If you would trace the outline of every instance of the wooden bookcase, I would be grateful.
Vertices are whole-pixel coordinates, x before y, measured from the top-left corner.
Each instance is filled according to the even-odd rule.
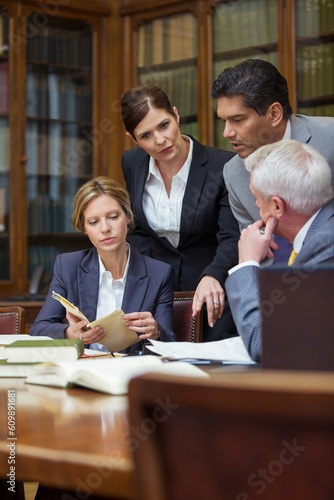
[[[0,176],[0,300],[27,292],[30,279],[36,266],[43,265],[48,273],[52,273],[55,256],[61,252],[84,248],[88,244],[85,238],[74,232],[71,224],[74,196],[79,186],[94,175],[108,174],[106,142],[97,134],[102,134],[100,125],[105,117],[107,51],[106,20],[110,14],[110,9],[104,0],[71,0],[50,2],[38,0],[0,0],[0,143],[1,147]]]
[[[106,23],[110,10],[105,1],[73,0],[46,2],[34,0],[0,0],[0,145],[1,149],[0,170],[0,300],[27,292],[34,268],[42,264],[48,273],[52,272],[55,257],[58,253],[83,248],[88,243],[81,235],[74,232],[71,224],[74,196],[79,186],[93,175],[107,174],[106,144],[96,136],[100,131],[100,124],[105,115],[107,50]]]
[[[221,124],[215,117],[214,104],[209,94],[213,82],[223,69],[249,57],[266,59],[275,64],[288,81],[291,102],[294,112],[301,112],[306,114],[334,116],[334,4],[332,0],[197,0],[192,1],[178,0],[124,0],[119,2],[124,34],[123,43],[123,91],[138,83],[155,82],[167,92],[173,104],[177,105],[181,120],[181,129],[194,135],[203,143],[229,149],[229,144],[223,140]],[[132,147],[128,141],[123,147]]]

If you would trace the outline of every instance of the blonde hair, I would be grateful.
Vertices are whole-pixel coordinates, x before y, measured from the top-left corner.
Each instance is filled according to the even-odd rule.
[[[131,206],[129,195],[125,188],[117,182],[107,177],[100,176],[90,180],[80,187],[76,195],[74,205],[74,211],[72,217],[72,224],[74,229],[84,233],[84,213],[89,202],[102,195],[108,195],[118,202],[127,218],[129,219],[128,227],[132,226],[134,222],[134,218]]]

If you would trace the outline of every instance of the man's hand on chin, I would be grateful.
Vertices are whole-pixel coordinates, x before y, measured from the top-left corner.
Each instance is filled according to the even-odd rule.
[[[278,250],[278,245],[272,238],[272,236],[277,224],[277,220],[273,217],[268,219],[266,226],[264,221],[260,220],[250,225],[242,231],[239,241],[238,247],[239,251],[239,264],[248,261],[255,261],[260,264],[261,262],[266,256],[271,258],[274,255],[272,250]]]

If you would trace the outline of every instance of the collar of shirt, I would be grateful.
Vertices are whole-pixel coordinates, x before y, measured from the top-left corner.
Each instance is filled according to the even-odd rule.
[[[300,230],[297,234],[294,240],[293,245],[293,249],[298,253],[299,253],[302,247],[304,240],[311,225],[314,220],[318,214],[320,210],[320,208],[306,223]]]
[[[124,272],[123,277],[114,281],[119,281],[125,284],[128,272],[130,256],[131,251],[130,246],[127,242],[126,244],[126,249],[128,256],[126,266]],[[99,254],[98,253],[99,269],[99,285],[101,285],[102,279],[104,273],[107,272],[101,258]],[[112,275],[110,272],[110,276],[112,277]]]
[[[186,160],[184,164],[177,174],[173,177],[178,177],[186,185],[189,173],[189,172],[193,154],[193,142],[191,138],[182,134],[182,138],[186,141],[190,143],[188,155]],[[163,183],[163,180],[160,171],[156,165],[155,160],[151,155],[150,157],[148,175],[147,174],[146,182],[148,181],[151,175],[158,179]]]
[[[291,121],[289,120],[288,119],[284,135],[282,139],[283,140],[290,140],[291,138]]]

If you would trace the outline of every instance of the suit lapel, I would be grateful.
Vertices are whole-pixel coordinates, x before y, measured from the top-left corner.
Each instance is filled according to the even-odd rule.
[[[190,167],[188,179],[183,200],[180,227],[180,236],[179,247],[187,240],[190,230],[191,230],[198,205],[201,198],[203,188],[208,172],[206,166],[208,162],[208,153],[205,147],[204,147],[193,138],[192,137],[193,145],[193,155]]]
[[[149,279],[144,259],[140,253],[133,247],[131,247],[130,259],[127,279],[122,305],[122,309],[125,313],[130,312],[139,311],[142,309],[142,305],[146,296],[149,283]]]
[[[90,322],[94,320],[96,315],[99,286],[99,272],[98,255],[96,250],[94,247],[82,261],[81,268],[80,266],[77,273],[79,300],[79,304],[76,304],[80,310],[87,318]]]
[[[137,220],[140,225],[145,231],[149,236],[163,244],[170,249],[174,248],[166,239],[160,238],[158,234],[152,229],[148,222],[144,213],[142,203],[145,184],[148,173],[149,165],[149,156],[146,152],[142,150],[143,154],[138,163],[135,181],[135,195],[133,200],[133,205],[134,211],[136,215]]]
[[[143,150],[141,150],[142,154],[139,160],[138,164],[136,168],[135,179],[135,194],[133,198],[133,208],[139,223],[150,233],[151,229],[144,214],[142,204],[144,187],[148,173],[149,163],[149,155]]]
[[[303,245],[307,239],[309,239],[318,228],[325,223],[332,217],[334,216],[334,200],[330,200],[320,211],[314,220],[309,229],[304,240],[304,241]]]
[[[297,115],[292,115],[291,118],[291,139],[297,140],[300,142],[307,143],[309,142],[311,138],[311,134],[303,120]]]

